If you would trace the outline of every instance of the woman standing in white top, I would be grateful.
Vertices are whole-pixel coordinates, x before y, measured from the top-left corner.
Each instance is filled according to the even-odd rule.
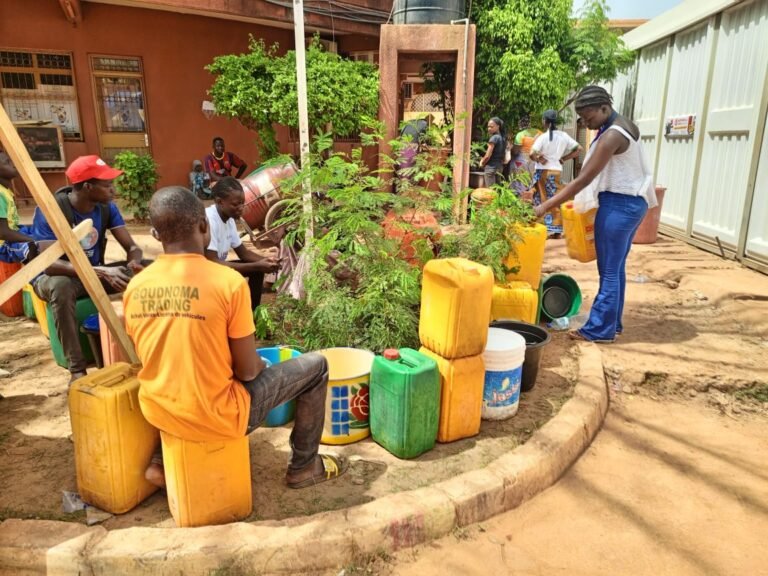
[[[545,199],[552,199],[562,187],[561,181],[562,165],[567,160],[577,157],[581,150],[581,146],[566,133],[556,128],[558,120],[557,110],[547,110],[543,116],[543,125],[545,132],[537,137],[532,147],[530,157],[535,163],[532,189],[533,193],[532,197],[534,206],[541,205]],[[563,231],[561,215],[559,209],[555,208],[545,214],[544,219],[549,237],[560,238]]]
[[[580,329],[571,333],[574,338],[597,342],[611,342],[623,331],[622,318],[626,283],[625,266],[633,238],[648,208],[656,205],[652,176],[639,141],[640,135],[638,126],[612,109],[612,98],[601,86],[588,86],[581,91],[575,101],[576,111],[590,129],[599,129],[579,175],[552,198],[535,207],[536,215],[540,217],[547,211],[571,199],[582,190],[599,201],[594,232],[600,285],[586,324]]]

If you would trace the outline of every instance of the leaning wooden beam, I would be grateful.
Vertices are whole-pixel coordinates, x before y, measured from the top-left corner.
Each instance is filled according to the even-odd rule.
[[[132,344],[103,287],[80,245],[78,240],[52,194],[42,178],[18,135],[16,130],[2,105],[0,103],[0,139],[4,147],[33,196],[38,206],[45,216],[58,241],[72,264],[78,276],[125,355],[133,363],[138,365],[139,361]]]
[[[64,253],[63,247],[59,241],[56,241],[32,261],[12,276],[4,281],[0,285],[0,305],[12,297],[34,278],[61,257]],[[78,224],[72,231],[78,241],[88,235],[93,227],[92,220],[86,219]]]

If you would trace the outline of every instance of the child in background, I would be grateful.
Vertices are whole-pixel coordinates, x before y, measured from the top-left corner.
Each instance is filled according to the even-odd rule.
[[[4,151],[0,150],[0,261],[11,263],[26,263],[36,256],[39,250],[38,245],[32,237],[26,233],[27,227],[20,228],[18,213],[14,199],[13,193],[10,188],[11,181],[19,174],[10,158]]]
[[[203,170],[203,163],[199,160],[193,160],[192,165],[192,170],[189,175],[190,189],[199,199],[209,199],[212,197],[211,186],[211,176]]]

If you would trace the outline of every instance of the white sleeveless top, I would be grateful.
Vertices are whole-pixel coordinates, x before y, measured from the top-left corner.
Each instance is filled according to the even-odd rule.
[[[605,167],[585,189],[578,193],[574,201],[578,212],[585,211],[598,205],[598,196],[600,192],[610,192],[632,196],[643,196],[651,209],[657,205],[652,172],[641,144],[637,141],[624,129],[616,125],[611,125],[607,130],[616,130],[629,141],[629,146],[625,152],[613,155]],[[596,145],[590,147],[585,159],[584,164],[588,162]],[[579,210],[579,204],[583,209]]]

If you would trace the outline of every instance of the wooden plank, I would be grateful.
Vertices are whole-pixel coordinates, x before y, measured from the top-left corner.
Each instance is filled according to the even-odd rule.
[[[55,200],[29,155],[3,106],[0,103],[0,141],[13,162],[68,257],[90,297],[127,358],[137,365],[139,361],[132,344],[106,293],[91,264]]]
[[[23,287],[57,260],[64,254],[64,250],[60,242],[56,241],[33,260],[12,276],[4,281],[0,286],[0,306],[19,291],[23,289]],[[78,224],[73,230],[73,232],[78,241],[85,237],[90,232],[93,227],[92,220],[86,219]]]

